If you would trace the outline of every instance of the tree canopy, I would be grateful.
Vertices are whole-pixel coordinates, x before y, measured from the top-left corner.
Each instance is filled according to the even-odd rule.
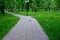
[[[25,8],[28,7],[27,5],[26,7],[27,3],[26,5],[25,0],[0,0],[0,9],[1,12],[4,10],[1,10],[2,9],[4,9],[8,11],[25,11],[27,9],[31,10],[30,9],[33,11],[46,10],[46,11],[51,10],[56,10],[54,9],[59,10],[60,8],[60,0],[29,0],[29,4],[28,2],[29,7],[29,8]]]

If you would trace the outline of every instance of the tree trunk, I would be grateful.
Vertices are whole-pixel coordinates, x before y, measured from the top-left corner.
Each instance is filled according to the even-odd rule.
[[[0,4],[0,10],[3,15],[5,15],[4,8],[4,1],[2,0]]]

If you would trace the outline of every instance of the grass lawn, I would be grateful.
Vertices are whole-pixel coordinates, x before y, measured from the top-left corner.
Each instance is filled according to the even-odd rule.
[[[60,40],[60,12],[58,11],[49,11],[51,12],[46,11],[44,12],[29,12],[29,16],[31,16],[37,19],[39,23],[40,23],[44,30],[47,34],[50,40]],[[19,14],[26,15],[26,12],[18,12],[18,14]],[[25,13],[25,14],[24,14],[24,13]]]
[[[1,15],[1,12],[0,14],[0,40],[2,40],[2,39],[11,28],[16,24],[19,19],[20,18],[7,14],[4,16]]]

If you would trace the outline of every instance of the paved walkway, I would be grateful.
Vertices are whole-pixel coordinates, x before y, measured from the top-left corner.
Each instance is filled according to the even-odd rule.
[[[3,39],[4,40],[49,40],[48,37],[43,30],[39,24],[36,20],[36,19],[33,18],[29,16],[23,16],[15,14],[11,14],[17,16],[20,18],[20,19],[18,23],[13,27]]]

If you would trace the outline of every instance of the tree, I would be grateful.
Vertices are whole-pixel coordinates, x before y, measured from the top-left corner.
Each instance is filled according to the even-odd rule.
[[[0,10],[3,15],[5,15],[4,8],[4,0],[0,0]]]
[[[56,5],[57,9],[60,9],[60,0],[56,0]]]
[[[60,0],[29,0],[29,3],[26,4],[25,2],[25,0],[5,0],[5,4],[4,5],[5,5],[5,9],[11,10],[10,11],[17,11],[17,10],[20,11],[21,10],[21,11],[24,11],[25,9],[31,9],[31,10],[36,12],[36,11],[40,11],[40,9],[45,10],[47,11],[51,9],[56,9],[57,8],[57,9],[60,9]],[[18,9],[16,10],[16,9]],[[1,1],[0,1],[1,2]],[[0,4],[1,4],[1,3]],[[28,5],[29,4],[29,5]]]

